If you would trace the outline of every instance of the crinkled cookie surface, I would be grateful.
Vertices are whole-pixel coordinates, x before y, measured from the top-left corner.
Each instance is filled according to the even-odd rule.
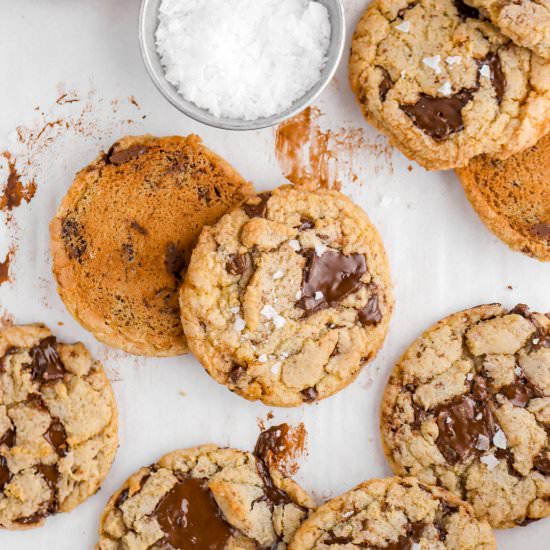
[[[117,411],[113,393],[102,366],[92,359],[82,344],[60,344],[44,325],[10,326],[0,332],[0,527],[12,529],[28,528],[42,525],[46,517],[57,512],[70,511],[97,491],[110,469],[117,447]]]
[[[481,14],[491,20],[502,32],[517,44],[533,50],[538,55],[546,59],[550,59],[550,0],[466,0],[467,4],[480,10]]]
[[[382,404],[381,429],[386,454],[395,472],[402,475],[413,475],[425,483],[440,485],[472,504],[476,515],[498,528],[513,527],[550,515],[550,316],[531,312],[526,306],[520,305],[509,311],[498,304],[480,306],[449,316],[432,327],[413,343],[394,369],[387,386]]]
[[[496,550],[496,541],[488,523],[476,519],[470,506],[446,491],[436,487],[429,487],[412,478],[393,478],[367,481],[341,496],[329,501],[317,509],[302,525],[289,546],[289,550],[318,550],[344,548],[351,550],[355,548],[376,550]]]
[[[446,169],[465,165],[471,158],[484,153],[500,158],[505,158],[532,145],[550,129],[550,62],[515,44],[490,23],[479,18],[476,10],[466,5],[460,0],[376,0],[370,4],[358,25],[353,39],[350,63],[350,81],[366,118],[381,131],[407,156],[429,169]]]
[[[250,453],[207,445],[200,447],[172,452],[150,467],[143,468],[133,475],[110,500],[103,514],[97,550],[145,550],[186,549],[192,546],[214,550],[254,550],[259,547],[283,550],[292,535],[314,505],[310,498],[292,479],[282,477],[277,470],[269,469],[263,461]]]
[[[313,190],[284,185],[270,193],[261,194],[223,217],[215,226],[205,228],[193,253],[187,275],[180,294],[183,327],[191,350],[215,379],[246,398],[278,406],[294,406],[324,398],[343,388],[355,378],[364,364],[373,358],[383,343],[393,306],[388,264],[380,237],[362,210],[337,191]]]

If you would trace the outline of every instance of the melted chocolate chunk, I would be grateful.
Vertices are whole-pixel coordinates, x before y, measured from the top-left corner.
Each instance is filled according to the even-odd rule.
[[[365,307],[358,311],[358,318],[360,322],[363,326],[374,325],[378,324],[382,320],[382,316],[381,312],[379,308],[379,301],[378,294],[370,297]]]
[[[225,268],[228,273],[234,275],[241,275],[245,272],[249,265],[249,260],[248,255],[244,254],[230,254],[228,260],[225,265]]]
[[[503,71],[499,55],[495,52],[491,53],[484,59],[484,63],[488,64],[490,71],[492,84],[494,88],[498,104],[500,105],[504,96],[506,88],[506,80]]]
[[[315,387],[310,387],[301,391],[301,393],[305,402],[312,402],[316,400],[318,395],[318,393]]]
[[[379,97],[382,104],[386,99],[387,95],[393,86],[393,82],[389,73],[385,68],[379,67],[378,68],[382,73],[382,79],[379,85]]]
[[[59,472],[56,465],[47,465],[41,464],[37,466],[37,471],[42,475],[51,491],[50,499],[49,501],[47,510],[49,514],[53,514],[57,512],[58,508],[57,495],[57,484],[59,477]]]
[[[314,228],[315,224],[314,220],[310,219],[311,218],[302,217],[300,221],[301,222],[298,228],[299,231],[303,231]]]
[[[41,340],[38,345],[32,347],[30,351],[30,355],[32,359],[32,378],[41,382],[48,382],[58,380],[63,378],[66,371],[59,355],[55,347],[56,341],[55,337],[51,336]]]
[[[480,17],[479,11],[475,8],[468,5],[461,0],[454,0],[454,4],[457,10],[459,15],[463,18],[474,18],[479,19]]]
[[[281,454],[281,450],[286,448],[288,441],[288,436],[290,429],[287,423],[273,426],[261,432],[257,440],[254,450],[254,455],[267,465],[269,466],[277,462],[272,459]]]
[[[4,433],[0,439],[0,446],[5,445],[9,448],[11,448],[15,446],[16,438],[15,428],[10,428]]]
[[[115,503],[115,507],[120,508],[121,505],[128,499],[129,495],[129,489],[124,489],[119,495],[116,500]]]
[[[186,266],[186,251],[178,248],[176,244],[170,241],[166,246],[165,251],[165,270],[179,281],[181,278],[181,272]]]
[[[132,262],[135,258],[135,250],[133,245],[131,242],[127,242],[122,244],[122,255],[123,257],[126,262]]]
[[[133,220],[130,223],[130,227],[142,235],[147,235],[148,233],[147,229],[140,225],[137,221]]]
[[[149,147],[141,145],[134,145],[129,148],[117,151],[112,147],[108,153],[107,159],[108,163],[118,166],[138,157],[142,155],[149,150]]]
[[[60,457],[64,457],[68,449],[66,432],[64,427],[58,418],[54,418],[51,423],[47,431],[44,435],[44,439],[50,443]]]
[[[163,542],[171,546],[167,547],[179,550],[188,550],[192,548],[211,550],[223,550],[233,532],[232,528],[225,520],[209,488],[206,480],[186,477],[176,483],[174,487],[160,500],[155,509],[154,516],[165,535]]]
[[[343,545],[348,544],[353,542],[353,538],[351,537],[347,537],[337,536],[332,532],[334,531],[330,531],[327,538],[322,541],[324,545]]]
[[[449,464],[454,465],[477,450],[476,445],[481,434],[491,441],[496,430],[494,419],[489,401],[489,395],[484,380],[480,378],[474,382],[472,391],[470,395],[461,395],[456,397],[449,402],[440,405],[434,410],[439,431],[436,445]]]
[[[544,328],[530,311],[528,306],[524,304],[518,304],[509,312],[512,314],[517,314],[522,316],[533,324],[536,330],[532,336],[528,348],[528,352],[542,348],[546,348],[550,347],[550,331]]]
[[[243,208],[248,217],[252,218],[257,217],[265,217],[267,212],[267,203],[270,197],[271,197],[271,193],[267,192],[258,194],[259,202],[255,204],[244,204]]]
[[[525,378],[517,378],[513,383],[503,387],[498,392],[502,394],[514,405],[520,407],[525,407],[533,397],[542,397],[542,394]]]
[[[262,500],[266,501],[271,507],[281,505],[292,503],[290,496],[284,490],[280,489],[274,485],[273,480],[269,472],[269,468],[268,467],[261,457],[257,457],[256,463],[258,472],[262,480],[264,485],[263,489],[264,493],[264,497]]]
[[[545,238],[549,238],[550,236],[550,223],[546,223],[542,222],[536,224],[531,227],[531,230],[532,234],[538,237]]]
[[[410,117],[414,124],[428,135],[437,141],[443,140],[447,138],[451,135],[464,129],[464,125],[462,115],[462,108],[472,99],[474,90],[464,89],[450,97],[433,97],[426,94],[421,94],[419,100],[413,104],[406,104],[400,105],[400,108]]]
[[[243,366],[235,364],[234,364],[229,374],[229,379],[233,384],[237,384],[240,378],[245,374],[246,370]]]
[[[69,218],[64,218],[61,227],[61,235],[65,245],[66,252],[70,259],[80,261],[87,249],[87,243],[82,234],[83,229],[80,223],[73,219]]]
[[[325,251],[320,258],[312,249],[306,253],[306,265],[303,276],[301,292],[303,297],[295,304],[309,314],[336,305],[339,301],[359,288],[362,276],[366,271],[366,261],[363,254],[354,254],[350,256],[346,256],[338,252],[330,250]],[[316,297],[317,292],[321,292],[321,298]]]
[[[375,546],[369,546],[369,549],[376,550],[412,550],[413,546],[413,543],[418,543],[422,535],[422,533],[426,525],[421,522],[416,522],[408,525],[407,530],[407,534],[399,537],[397,541],[388,543],[385,547]]]
[[[542,452],[538,454],[535,458],[533,463],[536,470],[545,475],[550,475],[550,452],[546,451],[542,451]]]
[[[10,481],[11,475],[8,467],[6,458],[0,454],[0,491],[2,491],[5,485]]]
[[[16,522],[24,525],[28,525],[37,523],[41,520],[48,515],[46,510],[42,510],[30,516],[19,518],[15,520]]]

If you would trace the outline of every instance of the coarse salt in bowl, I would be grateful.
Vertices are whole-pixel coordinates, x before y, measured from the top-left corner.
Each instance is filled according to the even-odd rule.
[[[236,130],[255,129],[275,125],[301,111],[317,97],[332,78],[342,54],[345,34],[343,7],[340,0],[143,0],[140,15],[140,43],[145,64],[153,81],[166,98],[178,109],[198,121],[217,127]]]

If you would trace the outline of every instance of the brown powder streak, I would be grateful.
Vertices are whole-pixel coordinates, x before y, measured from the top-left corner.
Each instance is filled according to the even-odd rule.
[[[25,184],[21,181],[22,176],[18,171],[10,153],[6,151],[1,154],[7,161],[9,171],[7,180],[0,198],[0,210],[5,212],[10,211],[19,206],[24,201],[28,203],[33,197],[36,191],[36,183],[32,180]]]
[[[296,426],[290,426],[285,423],[264,429],[263,420],[259,423],[263,431],[259,434],[255,449],[255,454],[270,468],[274,467],[287,476],[291,476],[295,475],[299,468],[299,460],[306,452],[307,432],[303,423],[301,423]]]
[[[3,262],[0,262],[0,285],[11,280],[9,273],[10,262],[15,251],[15,250],[12,246],[8,252]]]
[[[358,156],[366,152],[374,158],[384,157],[385,165],[391,169],[391,149],[386,141],[370,141],[362,128],[321,129],[320,119],[324,114],[316,107],[308,107],[302,112],[279,126],[276,131],[275,152],[279,164],[286,178],[295,184],[340,190],[344,183],[354,183],[360,180],[357,172],[362,168]],[[375,172],[379,171],[375,166]]]

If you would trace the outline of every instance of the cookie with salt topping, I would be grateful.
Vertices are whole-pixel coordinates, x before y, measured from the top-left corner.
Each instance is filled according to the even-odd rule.
[[[463,166],[476,155],[485,154],[504,159],[531,146],[550,129],[550,62],[515,44],[488,21],[481,18],[476,10],[457,0],[375,0],[369,6],[358,24],[353,38],[349,69],[351,84],[366,118],[383,133],[406,155],[428,169],[445,169]]]
[[[370,480],[359,485],[350,491],[329,501],[318,508],[299,528],[289,546],[289,550],[325,550],[331,548],[382,550],[496,550],[497,546],[493,532],[487,523],[476,519],[471,506],[441,488],[426,485],[413,478],[392,478]]]
[[[423,483],[441,486],[471,504],[477,517],[487,521],[495,528],[507,528],[525,524],[550,515],[550,436],[547,430],[550,419],[550,314],[533,313],[524,304],[508,310],[497,303],[477,307],[450,315],[429,329],[410,346],[393,370],[384,394],[381,411],[381,433],[386,454],[396,474],[416,477]]]
[[[284,186],[250,199],[226,215],[215,225],[204,229],[193,252],[185,281],[180,292],[182,322],[190,349],[214,379],[246,398],[277,406],[294,406],[328,397],[352,382],[365,364],[372,360],[382,345],[389,324],[393,303],[388,263],[381,239],[364,211],[339,192],[326,190],[311,191],[297,186]]]
[[[174,356],[188,351],[179,318],[178,289],[185,272],[192,249],[204,225],[214,223],[228,210],[252,192],[252,188],[227,162],[204,146],[197,136],[159,138],[146,135],[123,137],[87,167],[80,171],[62,201],[50,225],[53,271],[57,281],[59,294],[71,314],[100,341],[133,354],[152,356]]]
[[[312,499],[291,479],[282,476],[278,470],[269,467],[263,455],[209,445],[175,451],[164,456],[151,466],[142,468],[130,477],[110,499],[102,516],[96,550],[141,549],[173,549],[196,548],[246,550],[261,548],[283,550],[301,522],[314,506]]]
[[[72,344],[59,343],[45,325],[12,326],[0,331],[0,527],[11,529],[27,529],[41,526],[48,516],[60,512],[69,512],[89,497],[96,493],[111,467],[117,447],[117,431],[118,421],[116,405],[112,390],[103,368],[80,343]]]

